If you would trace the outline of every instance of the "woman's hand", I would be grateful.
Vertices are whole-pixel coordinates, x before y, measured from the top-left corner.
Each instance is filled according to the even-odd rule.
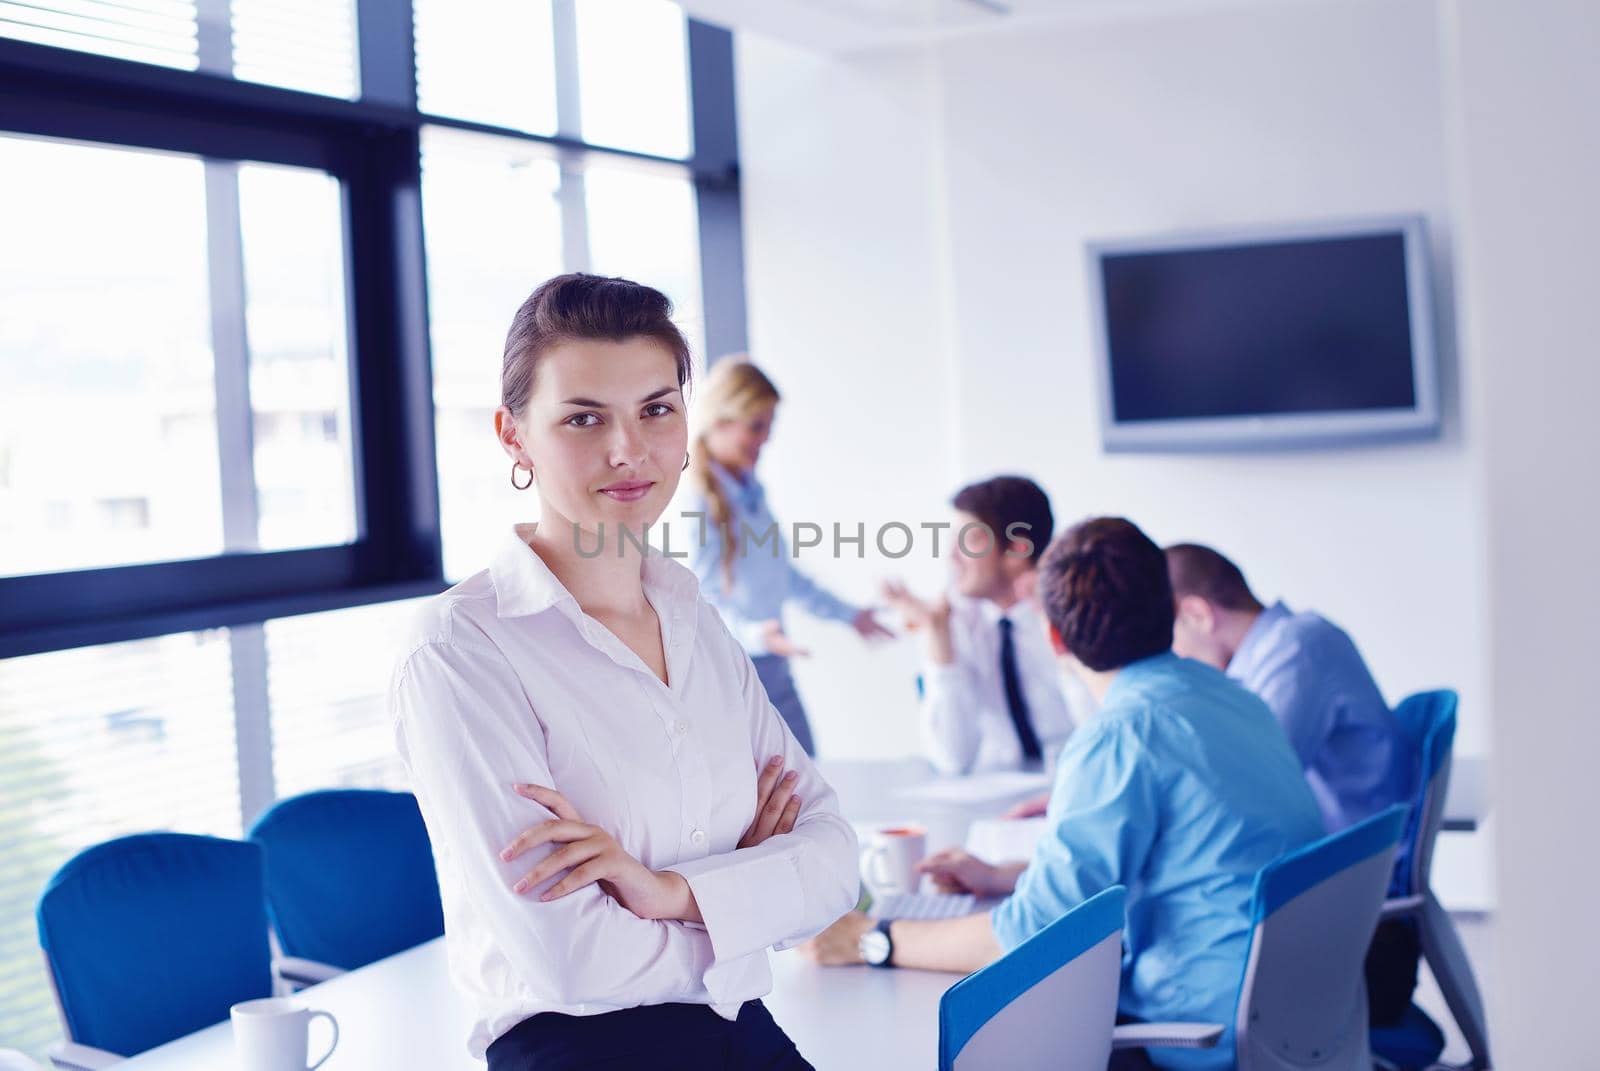
[[[553,901],[596,882],[610,896],[640,918],[703,922],[688,881],[674,871],[653,872],[626,852],[604,829],[585,823],[576,810],[559,792],[547,787],[526,784],[514,786],[518,794],[547,808],[558,817],[522,831],[501,853],[501,859],[508,862],[547,842],[561,844],[516,882],[514,892],[524,894],[563,871],[567,874],[538,897],[541,902]]]
[[[775,754],[762,768],[757,785],[757,806],[754,819],[737,844],[738,848],[754,847],[772,836],[784,834],[793,830],[802,803],[801,799],[793,794],[797,778],[797,771],[783,772],[783,757]]]
[[[780,619],[769,619],[762,624],[762,637],[767,653],[784,658],[809,657],[809,650],[800,646],[790,639],[784,631]]]
[[[929,876],[938,891],[945,893],[970,893],[979,897],[1002,896],[1010,894],[1014,888],[1016,876],[1010,869],[991,865],[959,848],[949,848],[933,854],[918,863],[915,870]]]
[[[871,609],[862,609],[851,619],[851,625],[861,638],[867,640],[890,639],[894,637],[894,633],[877,621]]]

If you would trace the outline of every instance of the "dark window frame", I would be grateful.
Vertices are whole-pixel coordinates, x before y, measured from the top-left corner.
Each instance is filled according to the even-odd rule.
[[[343,183],[352,387],[351,406],[358,539],[347,546],[220,554],[212,557],[0,578],[0,658],[253,622],[432,593],[444,588],[420,187],[420,137],[424,126],[447,127],[530,141],[591,155],[656,161],[687,169],[696,188],[708,357],[745,349],[746,338],[732,37],[728,31],[690,20],[687,29],[694,152],[682,160],[424,114],[417,109],[411,4],[357,0],[361,97],[347,100],[0,38],[0,132],[321,169]]]

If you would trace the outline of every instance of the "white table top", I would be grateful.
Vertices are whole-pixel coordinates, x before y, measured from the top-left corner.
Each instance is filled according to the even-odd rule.
[[[793,951],[770,953],[775,988],[765,1000],[775,1018],[811,1062],[824,1071],[871,1068],[875,1071],[926,1070],[936,1065],[938,1001],[957,975],[912,971],[817,967]],[[467,1055],[465,1044],[472,1020],[466,1002],[449,983],[443,938],[302,991],[303,1005],[333,1013],[340,1023],[341,1045],[324,1066],[327,1071],[453,1071],[480,1071],[484,1065]],[[917,821],[928,830],[929,850],[964,842],[968,826],[977,818],[994,816],[1029,791],[982,803],[932,802],[907,798],[900,793],[933,780],[928,766],[919,760],[823,763],[823,772],[838,791],[844,813],[860,826]],[[118,1065],[127,1071],[225,1071],[236,1066],[230,1024],[223,1022]],[[312,1054],[322,1051],[324,1026],[313,1024]]]

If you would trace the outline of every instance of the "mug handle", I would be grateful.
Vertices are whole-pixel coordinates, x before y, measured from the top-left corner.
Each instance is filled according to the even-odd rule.
[[[321,1017],[327,1020],[332,1028],[332,1038],[328,1050],[314,1063],[306,1071],[315,1071],[331,1056],[339,1041],[339,1029],[337,1021],[333,1015],[324,1011],[311,1011],[308,1021]]]
[[[892,879],[884,869],[888,855],[887,849],[881,844],[868,845],[863,851],[862,866],[869,887],[875,886],[882,888],[891,884]]]

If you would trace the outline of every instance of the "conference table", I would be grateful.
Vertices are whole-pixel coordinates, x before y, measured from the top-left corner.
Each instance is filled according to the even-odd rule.
[[[960,976],[935,972],[819,967],[790,950],[769,953],[775,986],[764,1002],[804,1055],[821,1071],[869,1068],[878,1071],[927,1071],[937,1065],[937,1014],[940,997]],[[327,1071],[481,1071],[483,1064],[467,1055],[465,1041],[472,1020],[467,1004],[450,983],[442,937],[301,991],[296,998],[306,1007],[331,1012],[339,1021],[340,1043],[323,1068]],[[998,816],[1011,804],[1040,791],[1043,775],[1011,774],[976,780],[938,779],[922,760],[823,762],[823,772],[838,793],[842,812],[861,829],[915,822],[927,829],[929,851],[965,842],[975,823]],[[229,1023],[222,1022],[118,1064],[119,1071],[223,1071],[238,1067]],[[313,1057],[325,1047],[324,1026],[314,1023],[310,1045]],[[1456,812],[1457,821],[1476,820],[1477,813]]]

